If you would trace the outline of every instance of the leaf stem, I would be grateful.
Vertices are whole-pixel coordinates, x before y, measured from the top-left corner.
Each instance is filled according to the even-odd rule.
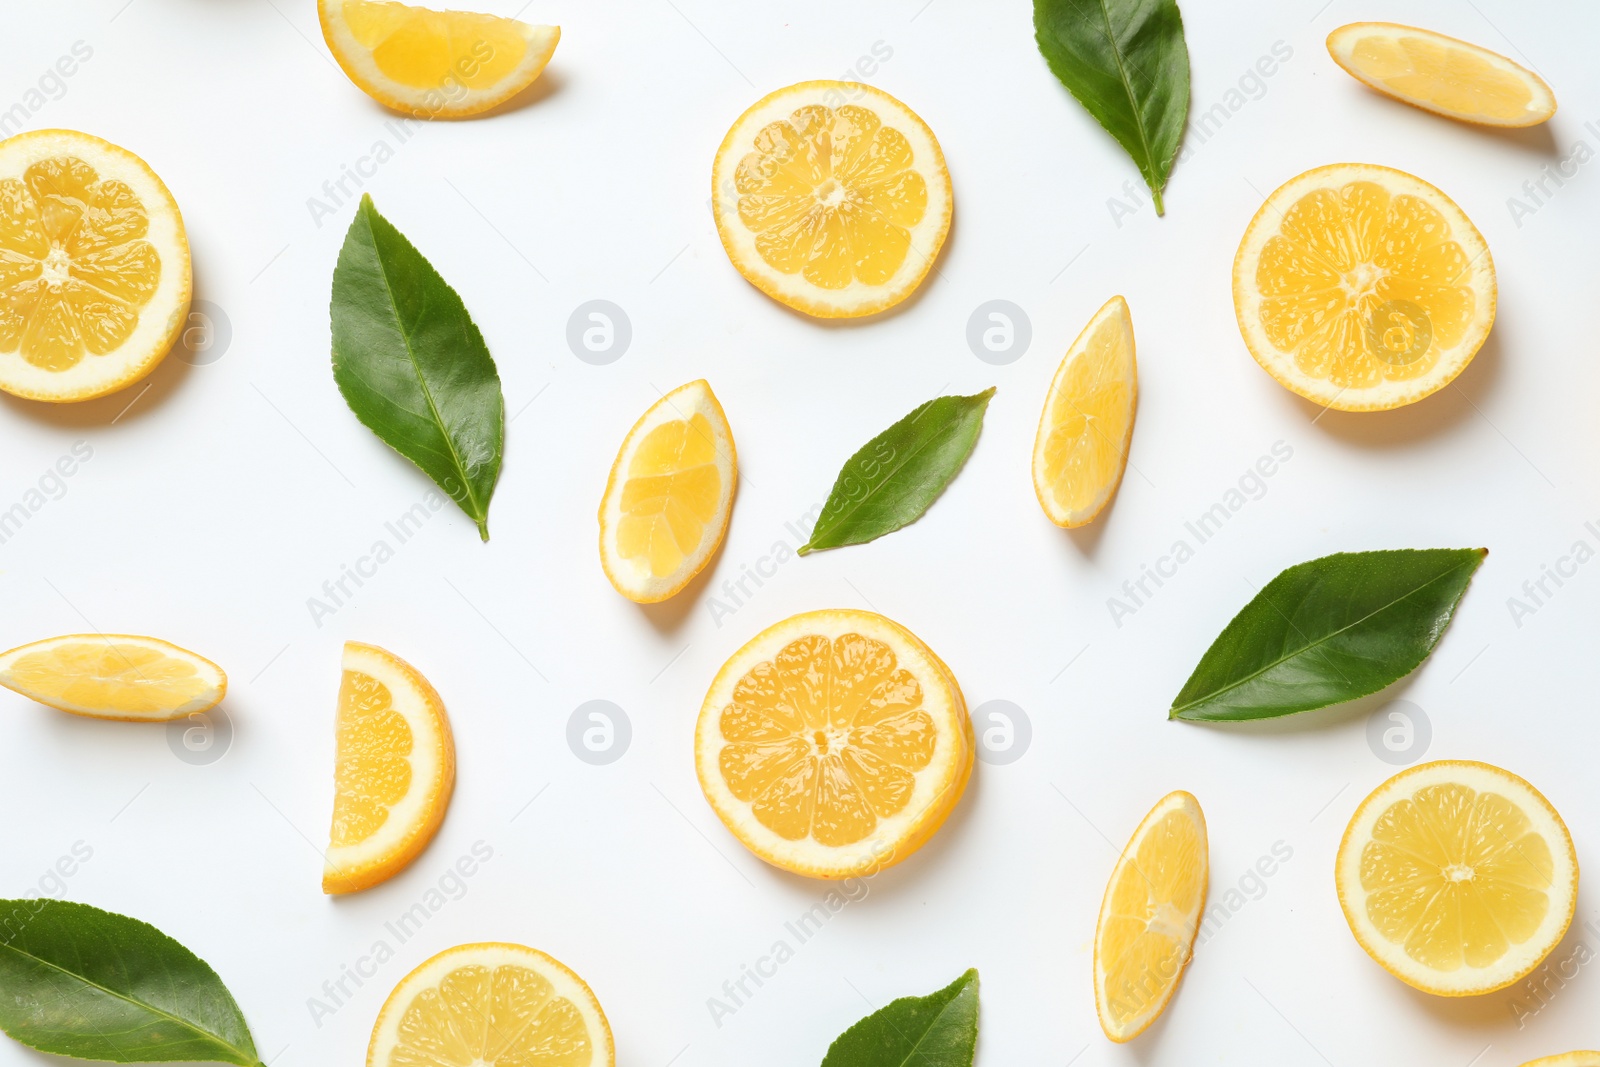
[[[488,542],[490,539],[487,524],[487,517],[476,520],[479,533],[482,542]]]
[[[1161,188],[1151,185],[1154,206],[1157,213],[1158,217],[1164,216],[1164,205]]]

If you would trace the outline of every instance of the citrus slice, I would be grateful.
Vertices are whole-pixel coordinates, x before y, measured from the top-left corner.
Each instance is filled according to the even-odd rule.
[[[1032,473],[1036,495],[1047,516],[1060,527],[1077,527],[1092,521],[1107,504],[1123,476],[1131,441],[1137,398],[1137,378],[1134,336],[1126,300],[1116,295],[1097,312],[1070,347],[1051,382],[1034,444]]]
[[[317,0],[323,35],[335,59],[353,83],[384,106],[421,118],[457,118],[480,114],[515,96],[540,76],[561,38],[559,27],[531,25],[499,16],[456,11],[439,11],[382,0]]]
[[[1579,866],[1571,837],[1556,810],[1528,782],[1500,768],[1471,761],[1439,761],[1408,769],[1385,782],[1362,803],[1346,830],[1336,861],[1337,890],[1345,915],[1358,944],[1384,968],[1418,990],[1441,996],[1474,996],[1507,987],[1531,973],[1563,937],[1575,912]]]
[[[737,479],[736,449],[722,408],[705,380],[697,380],[671,391],[650,407],[628,433],[614,462],[599,512],[601,561],[607,577],[621,594],[639,603],[656,603],[678,593],[706,566],[727,532]]]
[[[1600,1051],[1576,1051],[1568,1053],[1544,1057],[1526,1063],[1522,1067],[1600,1067]]]
[[[1190,960],[1207,896],[1209,877],[1209,848],[1205,820],[1197,799],[1179,790],[1163,798],[1142,821],[1117,861],[1103,899],[1095,935],[1094,978],[1097,1011],[1104,1034],[1113,1041],[1126,1042],[1138,1036],[1166,1009]]]
[[[1495,319],[1497,287],[1493,262],[1483,238],[1460,208],[1437,188],[1406,172],[1369,164],[1336,164],[1307,171],[1272,192],[1249,224],[1233,265],[1233,292],[1236,315],[1246,345],[1258,363],[1281,384],[1315,403],[1346,411],[1386,410],[1412,403],[1444,387],[1462,371],[1481,347]]]
[[[781,868],[814,878],[842,878],[873,873],[908,858],[943,824],[963,792],[973,766],[975,747],[965,702],[950,671],[929,648],[902,626],[871,612],[840,609],[802,613],[767,628],[734,654],[716,675],[700,711],[695,740],[697,775],[708,801],[729,830],[758,857]]]
[[[227,686],[226,674],[216,664],[188,650],[156,638],[131,635],[76,634],[42,640],[0,653],[0,685],[47,706],[81,716],[128,721],[171,721],[209,710],[223,699]]]
[[[752,105],[732,126],[717,153],[713,170],[714,212],[721,240],[736,269],[753,285],[785,305],[818,318],[869,316],[899,303],[918,287],[936,258],[949,229],[953,201],[950,180],[938,142],[926,124],[899,100],[867,84],[808,80],[773,92]]]
[[[611,1028],[590,986],[566,966],[539,950],[508,943],[477,943],[447,949],[418,966],[397,985],[381,1009],[368,1047],[368,1067],[614,1067],[615,1057]]]
[[[33,400],[67,402],[87,400],[122,389],[149,374],[173,346],[187,319],[191,295],[190,250],[178,206],[161,180],[139,157],[97,137],[76,131],[51,129],[19,134],[0,143],[0,390]]]
[[[1359,22],[1339,27],[1327,37],[1327,49],[1337,64],[1359,81],[1391,98],[1440,115],[1475,124],[1503,127],[1524,127],[1546,122],[1558,109],[1552,90],[1539,76],[1502,55],[1475,45],[1425,29],[1384,22]]]
[[[405,661],[376,646],[346,642],[337,712],[335,798],[323,883],[324,893],[339,894],[367,889],[393,876],[418,856],[439,829],[452,793],[455,775],[455,746],[443,703],[430,683]]]

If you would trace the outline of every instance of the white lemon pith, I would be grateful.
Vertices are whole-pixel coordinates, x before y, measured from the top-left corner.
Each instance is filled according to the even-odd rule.
[[[189,246],[179,210],[166,186],[139,157],[97,137],[71,130],[42,130],[18,135],[0,143],[0,389],[30,399],[56,402],[84,401],[121,389],[144,377],[166,356],[186,323],[191,295]]]

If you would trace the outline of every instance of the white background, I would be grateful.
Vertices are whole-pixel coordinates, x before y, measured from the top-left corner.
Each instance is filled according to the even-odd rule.
[[[408,969],[441,948],[474,939],[528,942],[574,966],[601,997],[626,1067],[818,1063],[834,1035],[892,997],[935,990],[972,965],[982,972],[981,1064],[1506,1065],[1599,1042],[1600,967],[1589,966],[1519,1029],[1520,991],[1454,1002],[1413,993],[1364,956],[1340,917],[1330,870],[1339,835],[1359,800],[1393,771],[1367,744],[1368,717],[1403,696],[1432,721],[1431,757],[1483,758],[1524,774],[1570,822],[1584,865],[1600,863],[1594,635],[1600,564],[1590,563],[1518,627],[1506,602],[1600,520],[1595,471],[1594,251],[1600,164],[1591,162],[1518,226],[1506,202],[1582,140],[1599,150],[1598,12],[1573,2],[1188,1],[1194,113],[1213,107],[1281,40],[1293,55],[1175,169],[1162,220],[1146,205],[1116,222],[1107,200],[1139,185],[1136,168],[1052,78],[1035,48],[1027,5],[948,0],[740,5],[697,0],[529,4],[522,17],[564,28],[552,66],[519,105],[480,120],[425,125],[364,186],[462,294],[497,359],[511,422],[487,546],[453,506],[440,512],[334,615],[316,626],[306,604],[430,489],[424,477],[357,424],[334,388],[329,366],[328,279],[353,205],[316,224],[306,201],[392,134],[390,118],[332,66],[310,0],[10,1],[0,48],[0,109],[12,106],[79,40],[94,54],[28,121],[95,132],[144,156],[181,203],[193,248],[197,297],[224,309],[232,343],[207,366],[169,358],[143,387],[75,408],[0,400],[0,511],[82,439],[94,456],[0,551],[0,646],[91,628],[161,635],[217,660],[230,672],[231,749],[209,765],[177,759],[163,729],[72,719],[6,694],[0,704],[1,894],[25,896],[77,841],[94,853],[55,893],[152,921],[209,960],[236,994],[272,1067],[360,1062],[379,1004]],[[827,606],[871,607],[909,625],[951,664],[973,705],[1010,699],[1032,718],[1032,747],[1010,766],[980,765],[958,810],[926,849],[871,884],[719,1027],[708,1008],[828,887],[765,867],[727,833],[701,798],[692,767],[691,726],[715,668],[753,633],[794,612]],[[1499,274],[1499,320],[1473,365],[1443,393],[1395,414],[1323,414],[1276,385],[1248,356],[1234,323],[1228,274],[1239,236],[1266,193],[1303,169],[1348,159],[1417,172],[1453,196],[1487,236]],[[957,219],[935,273],[898,314],[831,326],[791,314],[742,281],[724,257],[707,204],[711,158],[729,124],[762,93],[803,78],[838,77],[877,46],[893,53],[868,79],[910,104],[938,134],[954,180]],[[1380,697],[1262,729],[1220,729],[1166,722],[1169,701],[1222,624],[1283,566],[1342,549],[1472,545],[1491,549],[1450,631],[1423,670]],[[332,716],[343,639],[378,643],[416,664],[446,698],[459,750],[459,781],[443,831],[413,867],[372,892],[332,901],[318,891],[331,800]],[[1294,855],[1201,949],[1166,1017],[1130,1048],[1109,1045],[1096,1026],[1088,971],[1095,914],[1116,850],[1159,796],[1180,787],[1199,795],[1210,821],[1215,900],[1282,841]],[[743,475],[727,544],[705,577],[667,605],[641,610],[612,591],[597,562],[595,510],[620,438],[659,392],[703,375],[714,385],[736,434]],[[971,463],[922,522],[870,545],[786,561],[731,617],[713,619],[710,597],[785,540],[854,448],[925,398],[999,386]],[[1142,396],[1128,474],[1112,507],[1085,532],[1051,527],[1033,499],[1027,464],[1043,392],[1061,354],[1091,313],[1116,292],[1128,297],[1137,331]],[[1547,128],[1495,134],[1380,99],[1337,70],[1321,45],[1330,29],[1361,17],[1417,22],[1502,50],[1543,72],[1562,104]],[[1280,440],[1294,456],[1139,612],[1114,625],[1105,603]],[[307,1006],[480,840],[494,857],[329,1019]],[[1008,367],[980,363],[965,341],[968,316],[996,297],[1027,309],[1032,346]],[[633,743],[617,763],[591,767],[568,750],[567,717],[591,698],[626,709]],[[582,363],[566,345],[567,317],[596,297],[627,310],[632,346],[608,367]],[[1552,960],[1600,952],[1600,937],[1575,929]],[[0,1064],[55,1062],[0,1041]],[[1600,923],[1600,903],[1586,886],[1578,920]]]

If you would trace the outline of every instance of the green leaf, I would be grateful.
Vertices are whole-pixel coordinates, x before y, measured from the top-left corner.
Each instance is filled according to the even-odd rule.
[[[944,396],[924,403],[863,446],[843,465],[807,543],[797,551],[802,555],[818,550],[868,542],[918,520],[958,473],[977,442],[987,404],[996,391],[992,388],[970,397]]]
[[[1190,101],[1190,67],[1180,11],[1175,0],[1034,0],[1034,21],[1038,46],[1055,76],[1133,158],[1152,194],[1157,215],[1164,214],[1162,195],[1181,143]]]
[[[1239,721],[1277,717],[1340,703],[1376,692],[1419,667],[1440,640],[1487,549],[1429,549],[1339,553],[1290,567],[1273,579],[1244,607],[1215,640],[1173,702],[1169,718],[1210,721]]]
[[[342,395],[359,420],[390,446],[417,465],[475,521],[483,540],[488,540],[487,511],[501,465],[504,409],[499,377],[492,357],[459,296],[406,238],[377,212],[369,195],[364,195],[345,239],[333,276],[331,308],[334,376]]]
[[[974,1058],[978,1027],[979,991],[978,971],[970,969],[950,985],[928,996],[900,998],[855,1023],[832,1043],[820,1067],[970,1067]]]
[[[20,1043],[45,1052],[80,1058],[128,1063],[163,1061],[206,1061],[257,1067],[261,1064],[243,1014],[215,972],[181,944],[144,922],[79,903],[37,898],[0,901],[0,1029]]]

